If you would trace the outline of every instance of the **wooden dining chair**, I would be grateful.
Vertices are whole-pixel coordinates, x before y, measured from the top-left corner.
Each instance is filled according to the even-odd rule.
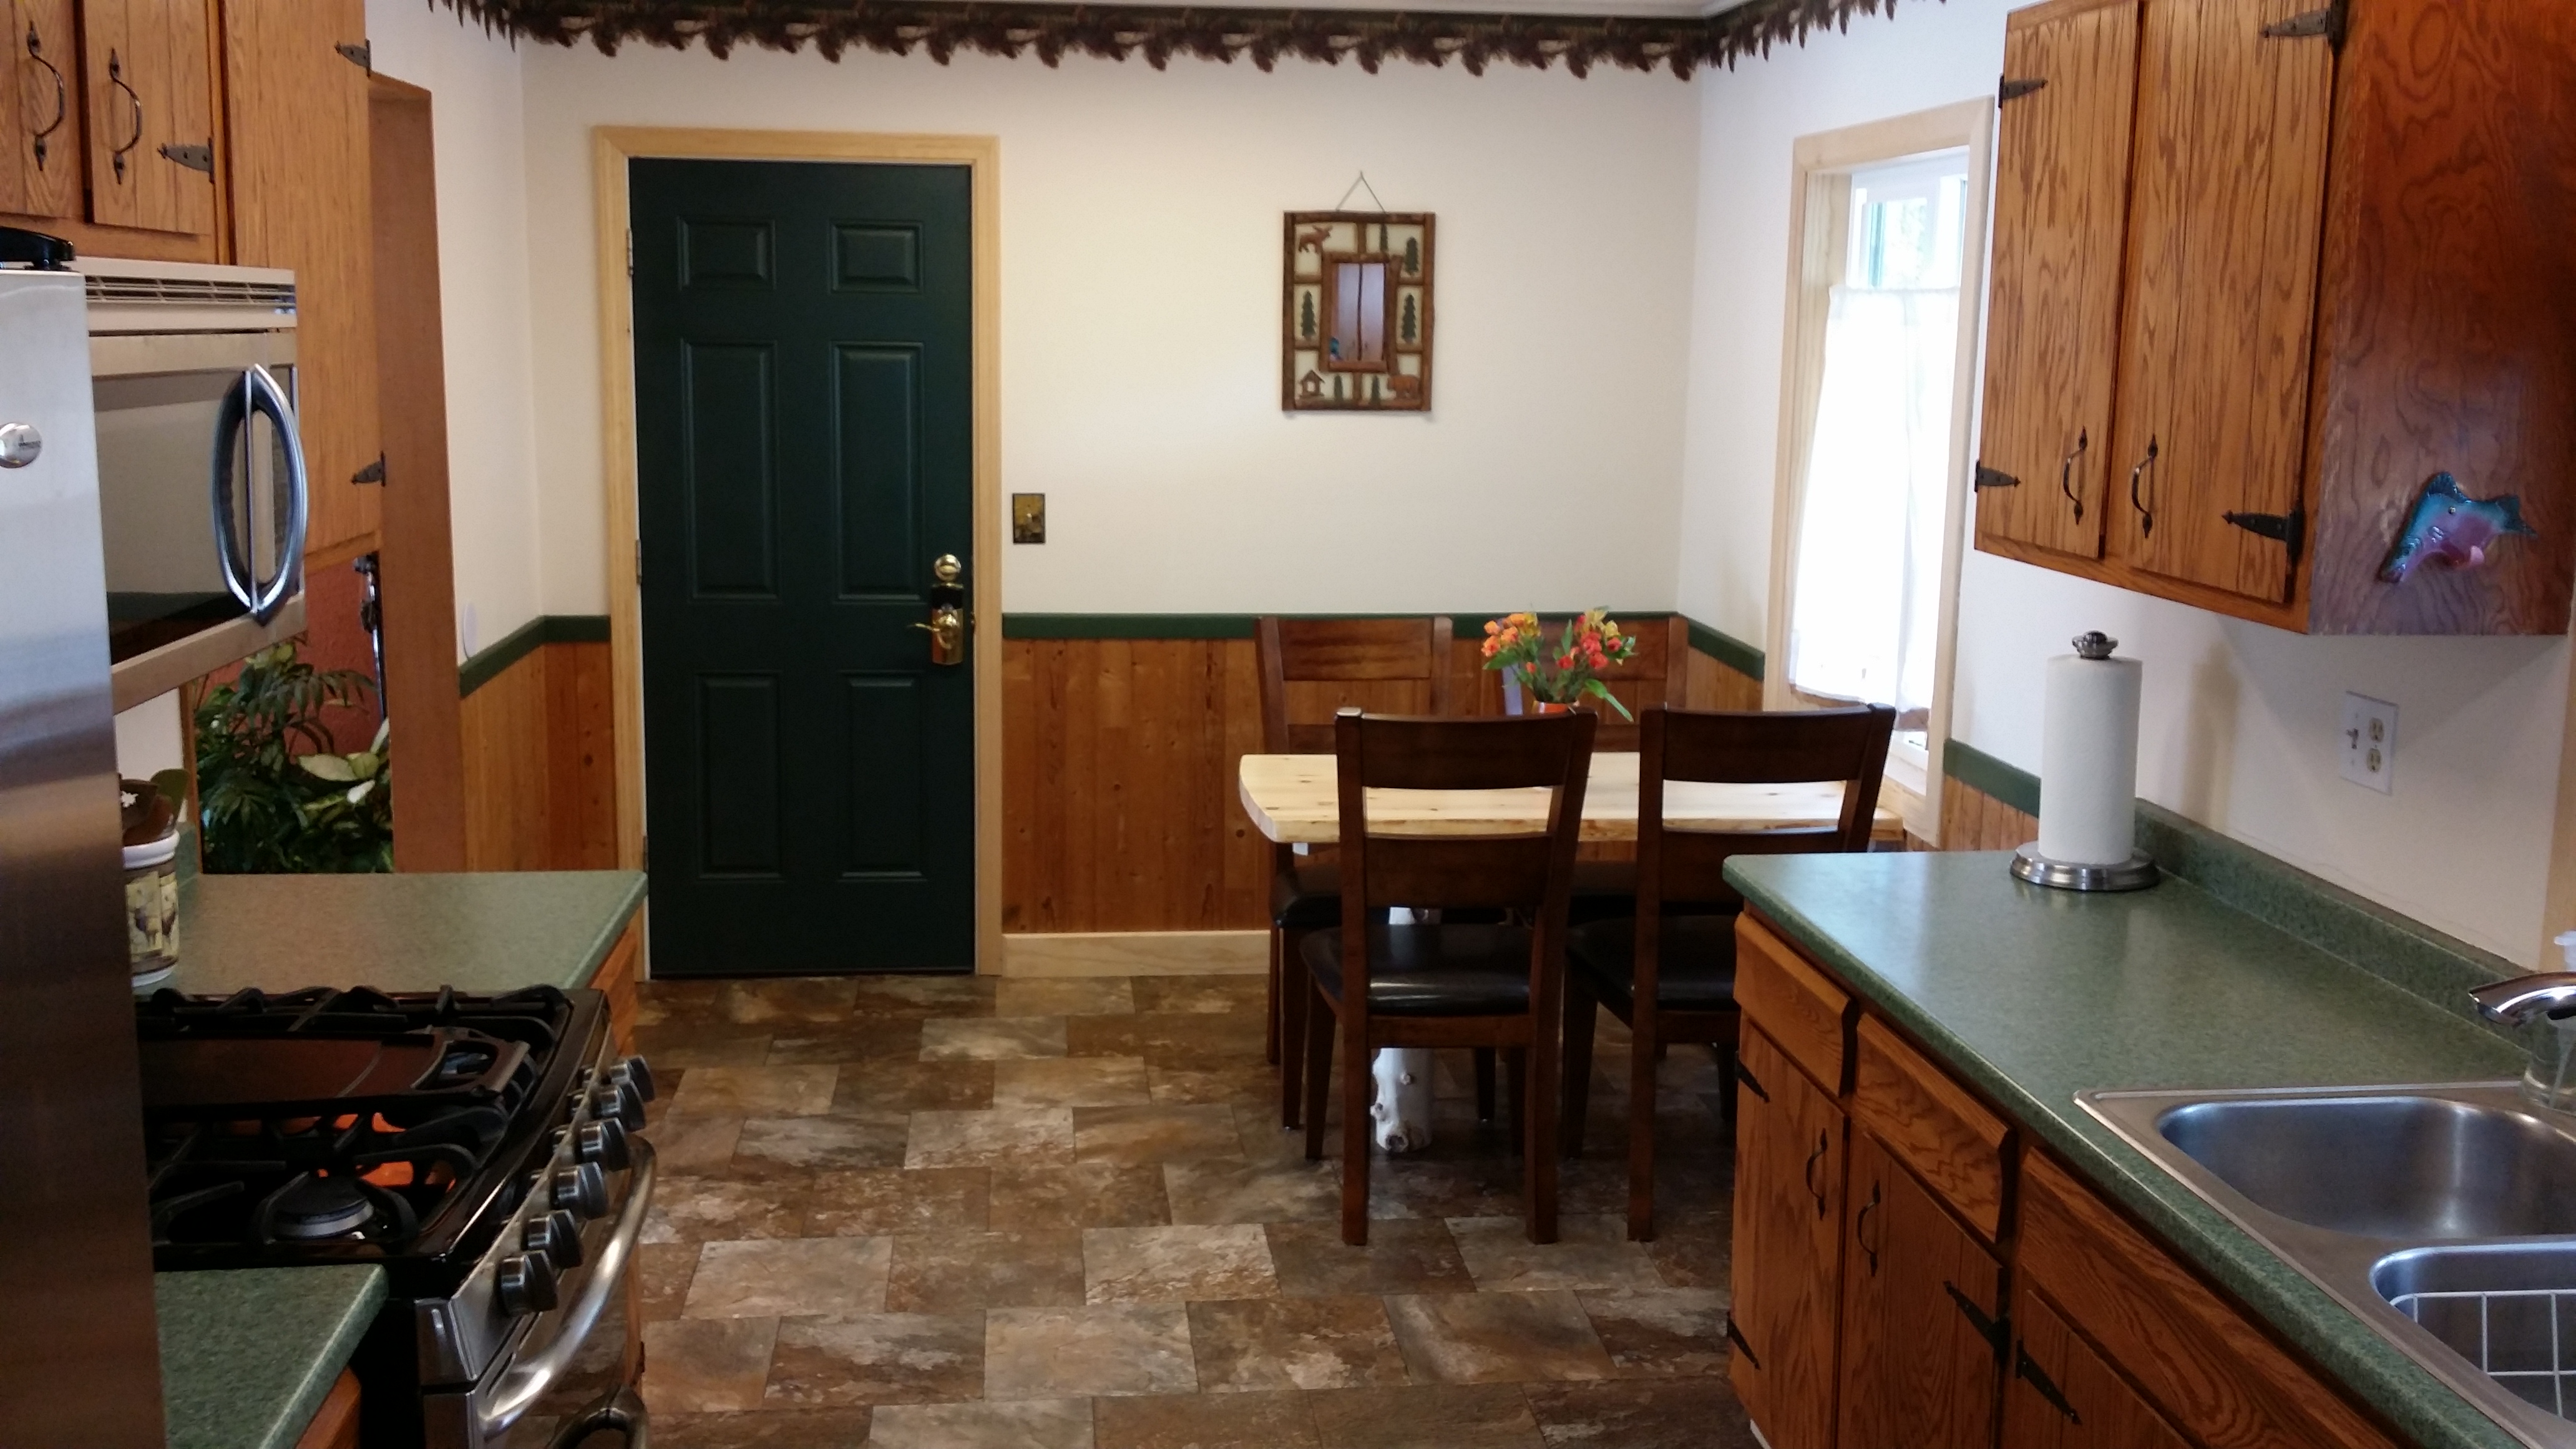
[[[1382,1047],[1476,1047],[1521,1053],[1527,1070],[1523,1112],[1526,1234],[1534,1244],[1556,1239],[1556,1080],[1568,892],[1597,720],[1581,713],[1511,720],[1444,720],[1372,716],[1346,709],[1335,720],[1341,854],[1342,925],[1308,934],[1300,948],[1307,979],[1304,1118],[1307,1158],[1321,1159],[1336,1031],[1341,1038],[1342,1236],[1352,1246],[1367,1243],[1373,1054]],[[1535,833],[1438,835],[1375,833],[1367,821],[1368,790],[1509,790],[1535,787],[1551,791],[1546,826]],[[1391,924],[1381,913],[1395,906],[1511,912],[1495,923]]]
[[[1391,714],[1443,716],[1451,713],[1452,622],[1447,616],[1385,619],[1295,619],[1265,616],[1256,622],[1265,753],[1329,754],[1334,750],[1334,712],[1351,706]],[[1341,888],[1336,858],[1326,849],[1301,857],[1291,844],[1274,845],[1266,1048],[1268,1060],[1281,1066],[1281,1125],[1298,1126],[1305,991],[1298,946],[1308,933],[1340,924]]]
[[[1718,1043],[1731,1058],[1739,1021],[1735,1000],[1735,920],[1742,898],[1722,877],[1731,855],[1868,851],[1895,713],[1882,705],[1834,710],[1757,713],[1688,712],[1653,706],[1641,714],[1638,852],[1634,916],[1582,924],[1570,930],[1563,1079],[1563,1141],[1569,1157],[1581,1154],[1598,1005],[1605,1005],[1630,1028],[1628,1236],[1641,1242],[1652,1238],[1656,1061],[1667,1043]],[[1844,784],[1841,814],[1834,825],[1721,834],[1664,828],[1666,782],[1792,783],[1831,781]]]

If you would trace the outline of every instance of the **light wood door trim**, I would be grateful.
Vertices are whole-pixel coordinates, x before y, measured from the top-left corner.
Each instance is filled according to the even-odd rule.
[[[999,426],[999,140],[994,137],[603,126],[592,131],[600,318],[603,455],[616,754],[618,862],[627,869],[644,866],[643,720],[634,409],[632,296],[628,266],[628,166],[637,157],[966,165],[971,169],[974,333],[972,646],[975,696],[976,970],[990,974],[1002,969],[1002,700],[1000,431]]]
[[[2013,12],[2006,33],[2005,80],[2044,84],[2002,104],[1980,464],[2019,481],[1978,491],[1975,522],[1979,539],[2004,538],[2090,560],[2101,552],[2118,334],[2136,80],[2138,15],[2136,0],[2079,0]]]

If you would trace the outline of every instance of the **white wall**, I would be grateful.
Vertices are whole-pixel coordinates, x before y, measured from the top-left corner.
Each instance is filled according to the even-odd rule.
[[[2568,662],[2565,640],[2307,639],[1971,552],[1963,573],[1954,736],[2028,770],[2038,768],[2042,662],[2084,629],[2103,628],[2147,664],[2139,781],[2140,794],[2437,927],[2519,960],[2537,961]],[[1848,35],[1823,37],[1697,85],[1701,111],[1699,225],[1677,599],[1683,611],[1746,640],[1764,639],[1792,148],[1795,137],[1992,92],[2000,69],[2006,0],[1902,5],[1893,19],[1856,18]],[[2346,689],[2393,701],[2402,709],[2393,795],[2382,797],[2336,776],[2337,716]]]
[[[1068,56],[1062,67],[963,55],[944,68],[923,57],[673,53],[635,44],[608,60],[587,49],[525,48],[528,215],[544,611],[591,614],[605,610],[590,127],[629,124],[998,135],[1001,149],[1001,405],[1004,488],[1049,495],[1049,543],[1006,550],[1004,601],[1013,612],[1669,608],[1673,585],[1669,526],[1678,499],[1696,107],[1692,87],[1665,75],[1437,71],[1395,63],[1379,75],[1284,61],[1275,73],[1176,58],[1168,70]],[[1436,212],[1437,363],[1431,416],[1283,416],[1277,399],[1281,212],[1331,207],[1363,167],[1388,207]]]
[[[424,0],[368,0],[368,28],[376,71],[432,90],[452,522],[460,653],[472,653],[543,611],[534,461],[535,423],[529,322],[528,218],[520,50]]]

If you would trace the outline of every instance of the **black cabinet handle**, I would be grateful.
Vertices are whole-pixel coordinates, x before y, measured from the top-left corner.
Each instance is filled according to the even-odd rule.
[[[1878,1269],[1879,1249],[1870,1244],[1865,1233],[1865,1227],[1871,1216],[1882,1204],[1880,1185],[1873,1182],[1869,1202],[1861,1207],[1854,1219],[1855,1243],[1868,1258],[1867,1271],[1874,1277]]]
[[[55,113],[46,125],[31,136],[32,153],[39,172],[45,168],[49,150],[48,138],[65,123],[67,116],[67,88],[64,76],[54,64],[43,56],[41,36],[36,24],[31,19],[26,36],[26,52],[29,59],[43,68],[51,77],[55,92]]]
[[[2141,515],[2141,536],[2151,536],[2154,515],[2141,499],[2141,477],[2159,458],[2159,443],[2152,435],[2145,456],[2132,472],[2129,488],[2133,508]]]
[[[2015,1377],[2030,1383],[2034,1391],[2072,1423],[2079,1425],[2083,1422],[2080,1414],[2045,1372],[2029,1354],[2025,1343],[2016,1345]]]
[[[2074,450],[2066,455],[2061,466],[2061,491],[2072,506],[2074,520],[2079,523],[2084,519],[2084,507],[2081,497],[2071,488],[2071,472],[2073,463],[2089,449],[2089,430],[2079,430],[2079,440]]]
[[[1828,1206],[1828,1194],[1816,1181],[1816,1167],[1829,1151],[1829,1138],[1827,1133],[1820,1129],[1816,1146],[1808,1156],[1802,1168],[1802,1180],[1810,1194],[1815,1199],[1820,1219],[1826,1215]]]
[[[134,132],[124,143],[112,146],[112,167],[115,178],[121,185],[126,176],[127,168],[126,154],[140,144],[144,130],[144,113],[139,94],[122,79],[121,62],[117,52],[111,49],[108,72],[112,89],[123,92],[129,106]]]

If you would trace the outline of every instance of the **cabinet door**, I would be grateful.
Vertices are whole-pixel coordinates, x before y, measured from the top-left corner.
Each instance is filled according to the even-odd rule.
[[[1847,1198],[1839,1401],[1839,1443],[1846,1446],[1903,1446],[1907,1449],[1986,1449],[1994,1443],[1997,1380],[2002,1348],[2000,1267],[1997,1262],[1869,1132],[1853,1133]]]
[[[209,233],[215,226],[210,0],[82,0],[91,220],[99,224],[187,234]]]
[[[1763,1032],[1748,1021],[1740,1037],[1730,1334],[1736,1342],[1729,1375],[1742,1404],[1773,1449],[1830,1449],[1833,1437],[1837,1303],[1845,1120],[1838,1105],[1799,1070]]]
[[[2001,1442],[2013,1449],[2187,1449],[2187,1440],[2085,1342],[2025,1280],[2016,1294],[2012,1319],[2017,1335],[2012,1370],[2005,1383]]]
[[[336,48],[365,41],[364,0],[233,0],[224,7],[235,256],[241,264],[293,269],[298,291],[297,408],[312,482],[306,556],[335,561],[372,549],[379,527],[380,487],[351,481],[381,456],[369,161],[368,72]]]
[[[2111,417],[2137,65],[2138,0],[2056,0],[2009,16],[2001,103],[1983,422],[1978,477],[1977,527],[1980,544],[2004,541],[2092,559],[2100,556],[2111,445]]]
[[[2263,32],[2317,6],[2317,0],[2145,0],[2123,346],[2115,414],[2113,537],[2118,555],[2138,569],[2259,600],[2286,601],[2294,575],[2288,545],[2229,520],[2287,520],[2301,504],[2317,265],[2321,240],[2334,55],[2325,40]]]
[[[0,105],[0,212],[31,217],[77,217],[81,203],[82,132],[79,81],[79,53],[74,0],[0,0]]]

